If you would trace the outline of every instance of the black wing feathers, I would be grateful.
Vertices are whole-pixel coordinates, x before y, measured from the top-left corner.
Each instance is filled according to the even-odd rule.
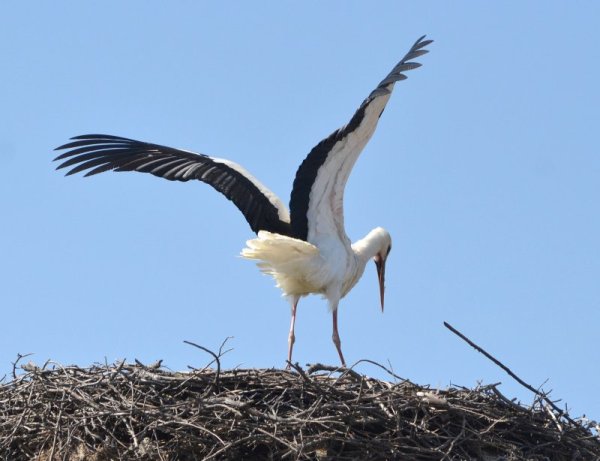
[[[74,137],[71,141],[55,150],[69,149],[54,160],[65,160],[56,169],[73,167],[65,174],[69,175],[85,171],[85,177],[111,170],[118,171],[133,171],[146,172],[169,180],[186,181],[193,179],[207,183],[231,200],[243,214],[253,231],[266,230],[286,235],[291,235],[290,223],[280,218],[279,209],[265,194],[266,190],[245,175],[245,171],[236,164],[204,155],[168,147],[110,135],[95,134]]]

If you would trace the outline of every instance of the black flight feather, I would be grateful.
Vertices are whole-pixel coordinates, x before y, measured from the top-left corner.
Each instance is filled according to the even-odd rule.
[[[85,171],[88,176],[111,170],[118,171],[133,171],[146,172],[169,180],[184,181],[195,179],[210,185],[234,203],[243,214],[253,231],[265,230],[285,235],[291,235],[291,228],[288,221],[280,218],[279,208],[269,198],[261,187],[245,175],[245,171],[238,165],[205,155],[164,146],[111,135],[95,134],[74,137],[71,141],[55,150],[69,149],[54,160],[65,160],[56,169],[72,167],[65,175],[69,175]]]

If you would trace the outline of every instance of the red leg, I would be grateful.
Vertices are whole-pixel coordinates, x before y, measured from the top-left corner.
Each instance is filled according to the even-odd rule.
[[[290,369],[290,365],[292,360],[292,353],[293,347],[295,340],[295,336],[294,332],[296,316],[297,306],[300,297],[294,297],[292,301],[292,312],[290,329],[288,339],[288,357],[287,359],[288,363],[285,369]]]
[[[347,367],[342,353],[341,347],[341,343],[338,331],[337,316],[337,308],[332,311],[333,325],[333,330],[332,339],[335,345],[341,361],[343,367]]]

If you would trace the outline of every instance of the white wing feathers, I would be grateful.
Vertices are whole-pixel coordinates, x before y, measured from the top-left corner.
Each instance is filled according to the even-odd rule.
[[[341,240],[349,243],[344,226],[343,201],[345,186],[356,160],[375,131],[378,121],[390,97],[395,83],[406,78],[403,72],[420,67],[419,63],[408,61],[429,52],[423,48],[432,42],[421,37],[403,58],[369,95],[363,102],[347,125],[337,130],[313,148],[297,172],[290,204],[292,230],[295,237],[315,243],[328,236],[337,235]]]

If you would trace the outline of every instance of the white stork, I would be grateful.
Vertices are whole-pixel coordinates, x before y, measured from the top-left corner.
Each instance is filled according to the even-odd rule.
[[[116,136],[98,134],[77,136],[55,150],[69,149],[54,160],[65,160],[57,168],[73,167],[65,175],[86,171],[85,177],[109,170],[146,172],[169,180],[186,181],[193,179],[207,183],[236,205],[258,237],[249,241],[241,253],[243,257],[255,260],[262,271],[273,276],[278,286],[291,303],[291,322],[288,340],[288,367],[291,362],[297,306],[300,298],[312,293],[323,295],[328,300],[333,322],[333,340],[343,366],[345,361],[342,353],[337,321],[338,302],[351,290],[361,277],[368,261],[373,259],[377,268],[381,308],[383,312],[385,265],[392,246],[390,234],[381,227],[375,228],[362,239],[352,244],[345,232],[343,212],[344,188],[354,163],[374,132],[378,121],[390,97],[395,83],[406,78],[403,72],[417,68],[422,64],[409,61],[428,52],[424,48],[432,42],[423,36],[416,41],[409,51],[362,103],[347,125],[335,131],[314,147],[299,167],[292,188],[289,211],[278,197],[241,166],[231,161],[192,152]]]

